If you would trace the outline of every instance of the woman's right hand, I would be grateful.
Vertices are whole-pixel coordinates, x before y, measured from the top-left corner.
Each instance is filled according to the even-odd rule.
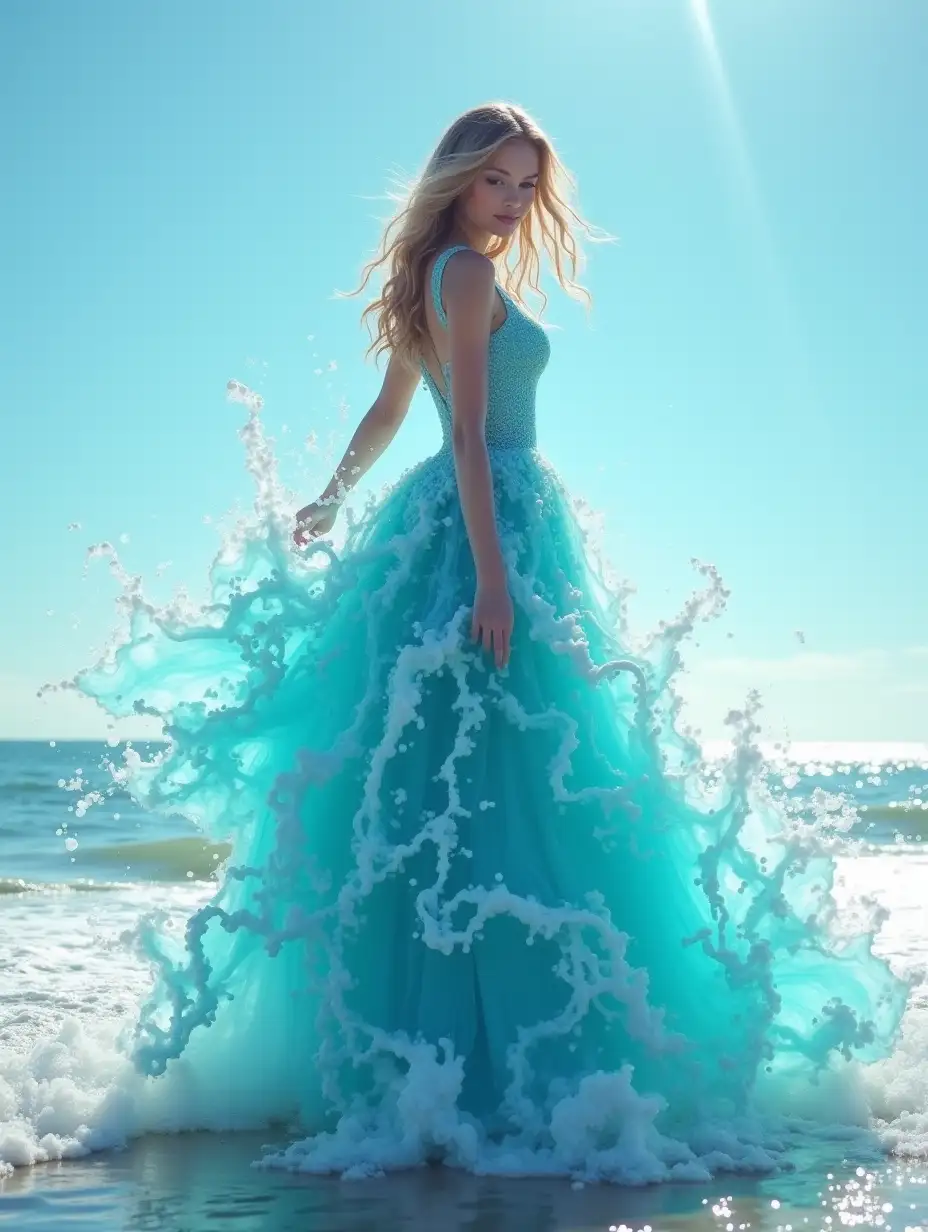
[[[291,537],[298,548],[304,547],[311,540],[331,532],[337,517],[339,505],[335,502],[314,501],[300,510],[296,516],[297,526]]]
[[[478,582],[473,609],[471,636],[475,642],[482,642],[484,649],[494,654],[496,667],[500,669],[509,664],[511,639],[514,622],[514,610],[512,600],[505,582],[483,585]]]

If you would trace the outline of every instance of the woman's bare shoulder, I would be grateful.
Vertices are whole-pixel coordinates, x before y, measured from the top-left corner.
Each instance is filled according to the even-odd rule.
[[[448,259],[443,278],[443,293],[446,307],[476,303],[483,304],[492,297],[496,279],[495,266],[489,257],[468,248],[455,253]]]

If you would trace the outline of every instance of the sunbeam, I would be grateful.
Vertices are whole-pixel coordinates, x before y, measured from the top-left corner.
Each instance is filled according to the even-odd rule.
[[[753,254],[763,281],[763,289],[783,342],[783,372],[790,384],[792,395],[809,399],[812,393],[808,367],[799,335],[787,285],[744,132],[728,79],[712,20],[708,0],[690,0],[690,10],[709,73],[713,95],[720,118],[720,126],[727,159],[739,206],[753,245]]]

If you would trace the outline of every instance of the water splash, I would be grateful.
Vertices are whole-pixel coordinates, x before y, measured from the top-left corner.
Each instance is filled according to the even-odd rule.
[[[310,1137],[265,1159],[265,1165],[361,1176],[438,1156],[477,1170],[556,1173],[633,1183],[775,1167],[785,1148],[781,1109],[812,1080],[854,1081],[846,1064],[887,1055],[907,991],[870,949],[883,915],[876,903],[860,902],[850,935],[832,899],[836,852],[855,850],[842,813],[825,801],[799,826],[770,793],[758,744],[758,698],[729,716],[733,749],[707,792],[699,745],[677,730],[679,647],[698,622],[720,613],[728,593],[712,565],[697,565],[706,582],[676,617],[640,639],[628,627],[625,586],[600,562],[594,527],[535,449],[490,450],[498,522],[516,613],[511,666],[498,673],[466,634],[475,581],[450,452],[429,458],[347,520],[345,550],[318,541],[302,556],[289,548],[294,498],[282,487],[256,399],[239,383],[230,392],[249,412],[242,434],[255,487],[254,511],[232,526],[211,569],[208,602],[154,604],[108,543],[95,550],[120,580],[123,626],[98,663],[64,684],[96,699],[114,717],[143,713],[161,719],[169,746],[147,759],[131,748],[112,782],[152,809],[184,815],[231,852],[219,888],[177,931],[157,912],[135,929],[135,942],[157,977],[131,1034],[119,1034],[120,1069],[91,1122],[54,1150],[87,1149],[113,1135],[157,1127],[239,1126],[294,1119]]]

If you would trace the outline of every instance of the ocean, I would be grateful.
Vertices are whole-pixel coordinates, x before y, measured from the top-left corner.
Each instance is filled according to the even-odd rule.
[[[526,1180],[475,1177],[441,1169],[353,1184],[327,1178],[271,1175],[248,1166],[270,1139],[252,1132],[147,1136],[124,1144],[117,1097],[108,1095],[119,1037],[148,988],[149,973],[134,947],[134,929],[144,915],[155,912],[176,926],[210,896],[224,847],[205,843],[187,820],[145,813],[114,781],[125,745],[47,741],[0,743],[0,1160],[34,1166],[0,1170],[0,1223],[29,1232],[83,1228],[194,1232],[229,1222],[242,1232],[351,1228],[709,1228],[829,1228],[856,1222],[897,1229],[928,1227],[928,999],[917,985],[897,1053],[865,1079],[880,1121],[880,1133],[797,1135],[790,1172],[702,1185],[677,1185],[639,1191],[574,1184],[543,1177]],[[928,746],[822,746],[795,750],[775,769],[773,783],[798,810],[817,792],[843,797],[857,809],[853,850],[839,857],[839,901],[872,894],[887,910],[876,948],[917,984],[928,965]],[[91,1125],[94,1153],[46,1160],[75,1124]],[[157,746],[135,745],[144,756]]]

